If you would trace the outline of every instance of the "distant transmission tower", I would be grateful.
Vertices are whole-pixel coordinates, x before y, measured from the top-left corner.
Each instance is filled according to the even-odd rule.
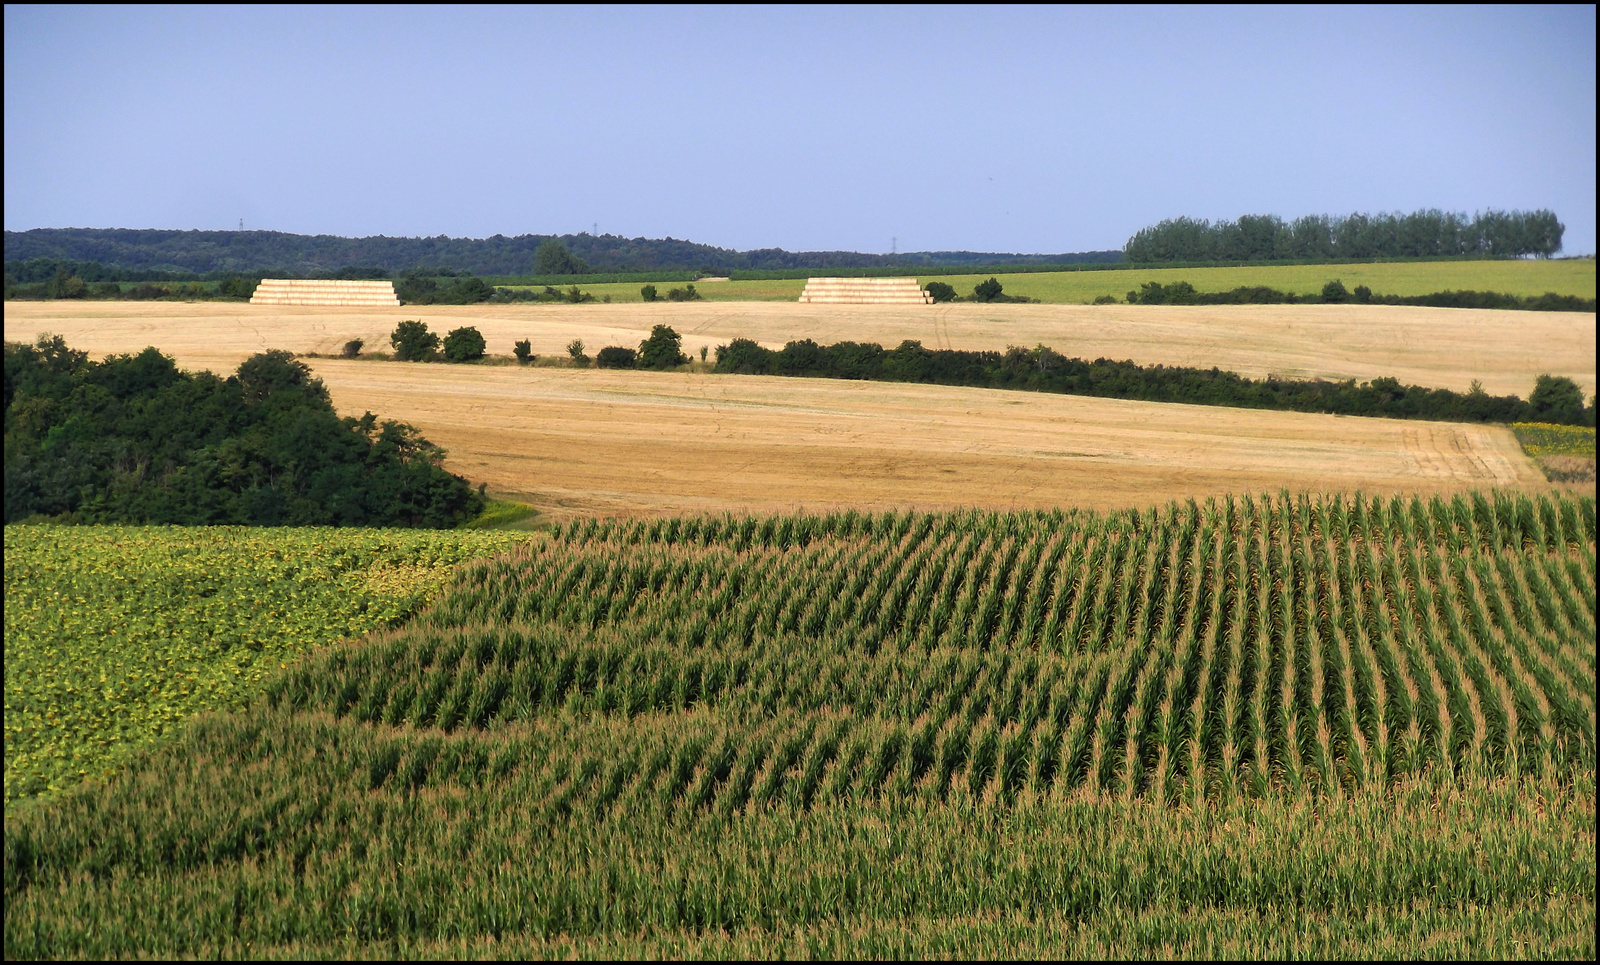
[[[892,237],[891,242],[891,255],[897,254],[897,237]]]

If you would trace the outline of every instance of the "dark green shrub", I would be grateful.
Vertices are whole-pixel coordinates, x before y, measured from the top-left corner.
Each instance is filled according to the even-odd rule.
[[[951,302],[956,296],[956,291],[953,286],[943,282],[931,281],[924,286],[924,290],[930,295],[935,303]]]
[[[486,341],[480,332],[474,327],[462,327],[448,333],[444,340],[443,347],[444,356],[450,361],[458,363],[472,361],[482,358],[486,350]]]
[[[630,369],[636,367],[636,354],[634,350],[623,347],[609,346],[598,351],[595,362],[597,368]]]
[[[1104,305],[1115,304],[1119,301],[1114,295],[1107,294],[1096,297],[1092,304],[1097,305]]]
[[[751,340],[737,337],[727,345],[716,346],[716,361],[714,370],[719,373],[746,374],[772,374],[775,370],[775,354]]]
[[[1324,285],[1321,294],[1323,303],[1334,304],[1340,304],[1349,301],[1349,293],[1340,279],[1335,279]]]
[[[638,353],[638,367],[653,369],[666,369],[689,363],[689,358],[681,352],[681,337],[671,327],[664,325],[655,325],[649,338],[641,344]]]
[[[690,283],[684,289],[674,288],[669,290],[667,298],[672,301],[680,301],[703,300],[703,296],[697,292],[694,285]]]
[[[353,359],[359,356],[360,351],[364,346],[364,340],[357,338],[346,342],[341,350],[341,357]]]
[[[1003,293],[1003,286],[994,276],[987,280],[980,283],[975,287],[973,297],[975,301],[984,302],[992,302]]]
[[[1563,424],[1578,424],[1584,420],[1584,400],[1579,386],[1570,378],[1542,374],[1536,378],[1536,384],[1528,399],[1534,415],[1533,421]]]
[[[438,350],[440,341],[437,335],[428,331],[426,324],[419,320],[408,320],[400,322],[390,337],[390,341],[395,351],[395,357],[402,361],[423,361],[431,358]]]
[[[656,286],[648,284],[641,288],[641,295],[644,302],[653,302],[658,300],[658,294]]]
[[[581,367],[585,367],[590,363],[590,359],[585,353],[585,343],[580,339],[575,339],[567,344],[567,351],[574,365]]]
[[[535,358],[531,352],[531,344],[529,340],[525,339],[516,342],[514,345],[514,354],[520,363],[527,364]]]

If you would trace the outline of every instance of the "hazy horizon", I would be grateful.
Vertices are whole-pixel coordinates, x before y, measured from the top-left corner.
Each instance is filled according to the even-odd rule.
[[[132,8],[6,7],[5,228],[238,229],[359,238],[573,234],[682,239],[732,250],[1066,253],[1118,249],[1136,231],[1166,218],[1411,212],[1552,209],[1566,225],[1564,255],[1595,252],[1595,16],[1594,7],[1414,8],[537,8]]]

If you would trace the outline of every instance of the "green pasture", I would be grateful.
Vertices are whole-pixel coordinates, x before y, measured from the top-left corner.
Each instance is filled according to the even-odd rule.
[[[115,771],[128,752],[154,741],[197,712],[244,705],[268,676],[317,646],[399,623],[437,594],[458,562],[490,554],[527,535],[501,532],[291,528],[12,525],[5,528],[4,588],[5,800],[8,810],[17,800],[56,792]]]
[[[1164,268],[997,274],[1007,294],[1036,298],[1050,304],[1085,304],[1107,294],[1120,300],[1147,281],[1168,285],[1183,279],[1202,291],[1224,291],[1243,286],[1265,286],[1297,294],[1319,293],[1326,282],[1338,278],[1349,290],[1364,284],[1380,295],[1416,296],[1447,290],[1492,291],[1526,297],[1552,292],[1586,298],[1596,298],[1596,261],[1592,259],[1528,261],[1489,260],[1321,265],[1275,265],[1211,268]],[[803,278],[753,281],[695,282],[695,289],[708,301],[795,301],[804,287]],[[572,281],[598,298],[610,295],[613,302],[641,302],[641,283],[584,284],[579,276]],[[950,285],[965,296],[990,274],[928,276]],[[660,298],[687,283],[655,283]]]

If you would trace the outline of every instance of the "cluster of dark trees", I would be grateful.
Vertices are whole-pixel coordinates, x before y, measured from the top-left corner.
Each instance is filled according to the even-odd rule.
[[[681,336],[669,326],[658,324],[653,327],[651,335],[635,350],[624,347],[610,346],[603,348],[596,354],[595,363],[597,368],[642,369],[666,370],[688,363],[691,359],[681,351]],[[578,353],[573,356],[576,361],[581,354],[581,344]]]
[[[716,348],[716,372],[908,382],[1023,390],[1126,399],[1266,409],[1470,422],[1532,421],[1594,426],[1594,400],[1585,405],[1578,385],[1565,377],[1540,376],[1529,399],[1489,395],[1477,387],[1466,393],[1404,385],[1392,378],[1377,378],[1369,382],[1268,379],[1252,380],[1227,371],[1163,365],[1141,366],[1129,361],[1070,359],[1042,345],[1032,349],[1011,346],[1004,352],[930,350],[911,340],[890,351],[875,343],[840,342],[827,347],[810,340],[792,341],[776,352],[744,338]]]
[[[1401,296],[1376,294],[1362,284],[1349,291],[1338,278],[1324,285],[1320,293],[1304,294],[1287,293],[1264,286],[1243,286],[1223,292],[1201,292],[1185,280],[1166,285],[1150,281],[1127,293],[1126,300],[1129,304],[1156,305],[1323,304],[1370,304],[1424,306],[1429,307],[1596,312],[1596,300],[1548,292],[1538,297],[1524,297],[1503,293],[1466,290],[1438,292],[1419,296]]]
[[[837,251],[791,252],[778,248],[741,251],[675,239],[628,238],[611,234],[525,235],[479,239],[445,237],[417,238],[311,236],[269,231],[202,231],[63,228],[5,232],[4,249],[8,272],[12,263],[36,259],[98,264],[102,271],[195,275],[234,273],[270,277],[314,277],[340,266],[370,266],[383,272],[382,278],[417,267],[437,276],[448,270],[496,276],[557,276],[590,272],[687,271],[724,276],[735,270],[755,270],[1053,264],[1118,261],[1122,254],[1115,251],[1032,255],[972,252],[918,252],[887,255]],[[197,280],[193,278],[136,278],[120,274],[94,280]],[[558,242],[567,255],[539,251],[551,241]],[[81,270],[70,273],[89,280]]]
[[[682,288],[673,288],[668,291],[665,296],[661,296],[654,284],[644,285],[641,289],[641,297],[644,302],[654,302],[663,297],[670,301],[688,301],[703,300],[703,295],[695,289],[695,285],[691,283]]]
[[[127,523],[453,527],[482,513],[482,493],[440,467],[444,453],[407,425],[373,417],[339,418],[321,381],[288,352],[273,350],[253,356],[230,377],[184,372],[155,348],[94,362],[56,336],[41,336],[35,344],[5,344],[4,520],[8,523],[39,516],[82,522]]]
[[[1126,262],[1136,264],[1186,262],[1456,257],[1461,256],[1496,257],[1551,256],[1561,250],[1564,227],[1551,210],[1501,212],[1491,210],[1473,215],[1429,209],[1410,213],[1351,214],[1346,216],[1310,215],[1287,222],[1275,215],[1245,215],[1234,221],[1213,222],[1182,217],[1142,229],[1127,241],[1122,251]]]
[[[420,320],[406,320],[399,323],[389,338],[396,360],[412,362],[443,360],[456,363],[472,362],[482,358],[487,350],[486,340],[475,327],[467,326],[452,330],[442,339]],[[346,357],[356,357],[361,346],[355,341],[346,344]]]
[[[935,281],[929,282],[922,287],[935,303],[953,302],[1012,303],[1032,303],[1040,300],[1024,296],[1005,295],[1003,291],[1003,285],[993,276],[975,285],[973,292],[970,296],[958,296],[953,286],[946,283]]]

